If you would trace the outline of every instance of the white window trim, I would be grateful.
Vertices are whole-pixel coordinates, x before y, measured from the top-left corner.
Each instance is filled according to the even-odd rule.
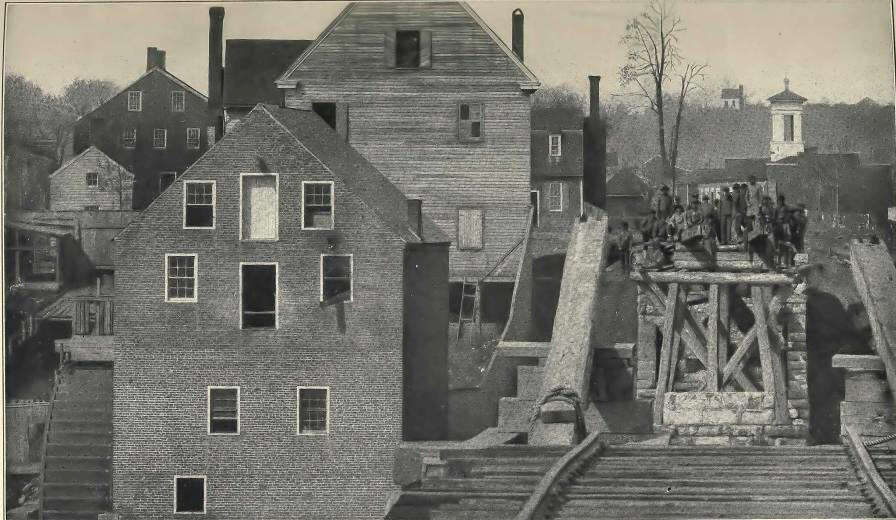
[[[349,300],[344,301],[341,303],[350,303],[354,301],[353,297],[354,295],[354,276],[355,274],[353,262],[353,254],[343,254],[335,253],[327,254],[325,253],[320,255],[319,288],[319,299],[321,303],[324,301],[323,294],[324,281],[323,270],[324,257],[335,256],[348,256],[350,263],[350,291]]]
[[[142,98],[143,92],[138,90],[136,91],[128,91],[127,98],[127,107],[128,111],[135,112],[142,112]],[[132,92],[137,94],[137,107],[132,109],[130,101]]]
[[[257,327],[249,328],[243,328],[243,287],[242,270],[244,265],[271,265],[275,266],[275,318],[275,325],[274,330],[279,330],[279,300],[280,296],[279,281],[279,262],[240,262],[238,275],[239,283],[239,329],[248,331],[263,330],[270,330],[266,328]]]
[[[163,273],[164,277],[164,291],[165,302],[172,303],[194,303],[198,302],[199,276],[198,254],[194,253],[166,253],[164,261],[164,269]],[[194,293],[193,298],[169,298],[168,288],[168,282],[169,276],[168,272],[169,266],[169,258],[173,256],[177,257],[182,256],[190,256],[194,258]]]
[[[335,187],[333,181],[302,181],[301,200],[301,226],[302,230],[333,230],[335,227]],[[310,184],[318,184],[316,185],[327,184],[330,186],[331,207],[331,226],[327,228],[313,227],[306,227],[305,218],[305,186]]]
[[[330,431],[330,424],[331,410],[330,387],[324,386],[298,386],[296,390],[296,435],[305,436],[312,436],[329,435]],[[301,402],[300,395],[302,389],[313,390],[326,390],[327,399],[326,400],[326,425],[324,431],[301,432]]]
[[[191,515],[206,514],[207,510],[207,501],[208,497],[207,486],[207,477],[204,475],[176,475],[174,476],[173,510],[174,514],[183,515]],[[177,511],[177,480],[182,479],[202,479],[203,483],[203,510],[200,512],[181,512]]]
[[[194,150],[201,149],[201,143],[202,135],[201,128],[191,127],[186,128],[186,147],[190,150]],[[190,131],[195,129],[197,133],[197,137],[196,141],[197,145],[194,147],[190,146]]]
[[[157,128],[153,128],[153,149],[162,150],[167,149],[167,129]],[[160,130],[163,132],[163,143],[161,147],[156,146],[156,132]]]
[[[554,181],[548,183],[548,194],[547,198],[548,202],[548,210],[551,212],[562,212],[564,205],[564,187],[562,182],[558,182]],[[550,207],[550,202],[552,198],[551,193],[551,186],[556,184],[560,186],[559,195],[559,199],[560,201],[558,209],[554,209]]]
[[[562,134],[549,134],[549,157],[562,157]],[[555,155],[553,152],[553,142],[556,137],[557,143],[557,152]]]
[[[214,230],[217,222],[216,213],[216,181],[212,180],[185,180],[183,183],[183,200],[182,211],[183,215],[182,222],[182,229],[199,229]],[[212,203],[213,221],[212,226],[208,227],[200,226],[187,226],[186,218],[187,196],[188,191],[187,186],[189,184],[206,184],[211,182],[212,188]],[[242,230],[242,222],[240,224]]]
[[[181,113],[185,112],[186,98],[185,91],[171,91],[171,111],[177,113]],[[182,109],[180,110],[175,110],[175,104],[174,99],[176,94],[180,94],[183,100]]]
[[[220,435],[229,436],[240,435],[241,427],[241,394],[239,386],[207,386],[207,435]],[[236,389],[236,414],[237,430],[235,433],[225,432],[212,432],[211,429],[212,417],[211,394],[212,390],[232,390]]]
[[[87,176],[86,174],[85,179],[86,187],[89,189],[99,189],[99,172],[87,172]],[[91,174],[96,174],[97,176],[97,182],[98,183],[91,185],[88,180],[88,176]]]
[[[135,149],[137,144],[137,129],[135,128],[127,128],[129,129],[124,129],[123,132],[126,132],[133,131],[134,135],[133,145],[131,146],[126,145],[125,142],[124,135],[122,135],[122,147],[126,149]]]
[[[279,241],[279,202],[280,198],[279,181],[279,173],[240,173],[239,224],[239,237],[240,241],[255,242],[274,242]],[[275,213],[275,237],[271,239],[249,239],[243,237],[243,194],[244,183],[243,178],[249,176],[274,176],[276,180],[275,182],[277,198],[277,207]]]

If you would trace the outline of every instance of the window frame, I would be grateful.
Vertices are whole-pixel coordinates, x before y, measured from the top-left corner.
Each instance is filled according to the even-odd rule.
[[[88,189],[99,189],[99,172],[94,172],[90,171],[86,173],[85,182]],[[96,176],[96,183],[91,183],[91,176]]]
[[[248,172],[240,173],[239,224],[239,240],[249,242],[275,242],[279,241],[279,216],[280,188],[279,184],[280,178],[278,173]],[[277,207],[274,213],[275,217],[275,234],[274,238],[262,239],[251,239],[243,237],[243,218],[244,182],[244,178],[252,176],[275,176],[275,187],[277,198]]]
[[[199,276],[198,253],[166,253],[164,261],[164,295],[166,303],[194,303],[198,302]],[[193,282],[193,297],[189,298],[169,297],[169,257],[193,257],[193,267],[194,271]]]
[[[553,212],[562,212],[563,210],[564,195],[563,183],[558,181],[553,181],[548,183],[547,184],[547,196],[546,198],[548,211]],[[559,186],[559,195],[556,197],[559,203],[556,209],[553,207],[552,201],[555,197],[552,195],[551,190],[553,186]]]
[[[462,206],[457,208],[457,249],[460,251],[481,251],[485,249],[485,221],[486,211],[484,207],[470,206]],[[461,211],[479,211],[480,215],[480,244],[476,247],[462,247],[461,232],[462,227],[461,222]]]
[[[122,131],[122,147],[126,149],[135,149],[137,144],[137,128],[127,128]],[[130,146],[127,144],[128,140],[126,139],[126,135],[131,132],[133,133],[133,140]]]
[[[421,68],[423,45],[423,39],[422,30],[418,29],[396,29],[394,33],[395,41],[395,69],[400,70],[416,70]],[[416,65],[408,66],[399,65],[399,33],[416,33],[417,37]]]
[[[189,150],[197,150],[201,149],[201,139],[202,137],[201,128],[195,127],[188,127],[186,130],[186,148]],[[196,132],[195,146],[191,146],[191,141],[190,136],[191,130]]]
[[[182,229],[194,229],[215,230],[217,221],[216,218],[216,181],[212,180],[183,180],[183,187],[182,222]],[[212,224],[210,227],[204,226],[187,226],[187,211],[188,185],[191,184],[212,184]]]
[[[241,432],[241,393],[240,386],[221,386],[211,385],[207,387],[207,435],[239,436]],[[211,395],[213,390],[236,390],[236,432],[212,432],[212,402]]]
[[[142,103],[143,91],[137,90],[130,90],[127,94],[127,110],[130,112],[142,112]],[[136,94],[136,104],[132,105],[132,95]],[[132,108],[133,105],[136,108]]]
[[[334,181],[301,181],[301,230],[331,230],[335,229],[335,185]],[[305,209],[306,203],[305,199],[306,195],[305,190],[306,185],[323,185],[326,184],[330,186],[330,203],[331,223],[330,227],[310,227],[306,225],[305,218]]]
[[[279,300],[280,296],[279,279],[279,262],[244,262],[240,261],[239,266],[238,278],[239,284],[239,329],[243,331],[268,330],[279,330]],[[275,287],[274,310],[275,324],[273,328],[267,327],[251,327],[247,328],[243,326],[243,266],[247,265],[273,265],[275,269]]]
[[[319,265],[319,302],[324,304],[324,257],[349,257],[349,267],[350,271],[349,282],[349,299],[341,301],[340,303],[352,303],[354,300],[354,261],[352,253],[321,253]]]
[[[484,141],[484,136],[485,106],[485,102],[477,99],[456,102],[457,135],[460,142],[475,143]],[[480,109],[479,120],[472,119],[472,111],[469,107],[473,105],[479,105]],[[460,128],[464,122],[468,122],[470,129],[470,136],[464,136]],[[472,137],[472,123],[479,122],[479,137]],[[462,106],[468,105],[469,119],[461,119]]]
[[[153,149],[158,150],[162,150],[167,149],[167,129],[163,128],[153,128]],[[162,145],[160,146],[157,145],[157,132],[162,131]]]
[[[331,410],[330,387],[326,386],[296,386],[296,436],[324,436],[330,434]],[[301,390],[326,390],[326,414],[325,429],[321,431],[311,431],[301,432]]]
[[[549,134],[549,158],[558,158],[562,156],[562,134]],[[556,138],[556,153],[554,153],[554,142]]]
[[[174,475],[173,514],[180,515],[188,515],[192,514],[196,515],[200,514],[204,515],[207,514],[208,490],[207,475]],[[203,482],[203,509],[201,512],[195,511],[177,511],[178,493],[177,484],[179,479],[201,479]]]
[[[185,91],[181,90],[175,90],[171,92],[171,113],[181,113],[185,112],[185,108],[186,100]],[[180,109],[178,111],[176,104],[175,99],[178,94],[180,95],[181,103]]]

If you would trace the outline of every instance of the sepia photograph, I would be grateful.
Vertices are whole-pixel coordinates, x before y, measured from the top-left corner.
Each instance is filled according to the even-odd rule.
[[[10,520],[502,520],[896,518],[896,43],[893,0],[188,1],[4,2],[2,117],[4,483],[4,517]]]

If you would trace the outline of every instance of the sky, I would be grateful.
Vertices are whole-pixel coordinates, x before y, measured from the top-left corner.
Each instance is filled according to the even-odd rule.
[[[749,101],[760,101],[782,90],[785,74],[790,80],[791,89],[814,102],[856,102],[866,97],[882,103],[894,102],[894,63],[891,0],[678,0],[674,5],[687,30],[680,34],[680,48],[688,59],[709,64],[703,96],[717,100],[720,87],[743,84]],[[7,4],[4,56],[4,72],[21,74],[51,93],[60,93],[65,84],[78,77],[112,80],[123,87],[145,72],[146,46],[159,47],[167,52],[167,69],[203,93],[207,92],[208,8],[215,3]],[[585,93],[588,74],[602,75],[602,96],[622,96],[616,73],[625,60],[625,50],[619,44],[627,20],[641,12],[646,2],[621,0],[514,2],[498,0],[469,3],[505,42],[510,42],[511,12],[519,6],[525,13],[525,62],[545,85],[567,84]],[[346,2],[225,2],[224,38],[314,39],[341,10]]]

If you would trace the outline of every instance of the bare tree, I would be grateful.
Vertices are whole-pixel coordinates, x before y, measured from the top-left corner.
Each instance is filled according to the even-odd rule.
[[[675,175],[682,118],[687,96],[699,87],[699,81],[704,78],[704,72],[708,65],[685,62],[678,50],[678,36],[685,29],[680,18],[676,16],[666,0],[651,0],[646,10],[628,22],[620,43],[627,49],[627,62],[619,69],[619,78],[621,86],[633,88],[635,94],[646,100],[650,109],[657,115],[659,150],[664,169],[673,181],[673,195],[675,190]],[[674,125],[667,145],[666,114],[667,103],[675,103]],[[678,91],[677,100],[667,97],[666,87],[675,80]]]
[[[562,108],[569,109],[574,109],[580,111],[584,114],[587,108],[587,102],[585,96],[567,84],[556,86],[549,86],[541,88],[533,94],[532,105],[532,109]]]

